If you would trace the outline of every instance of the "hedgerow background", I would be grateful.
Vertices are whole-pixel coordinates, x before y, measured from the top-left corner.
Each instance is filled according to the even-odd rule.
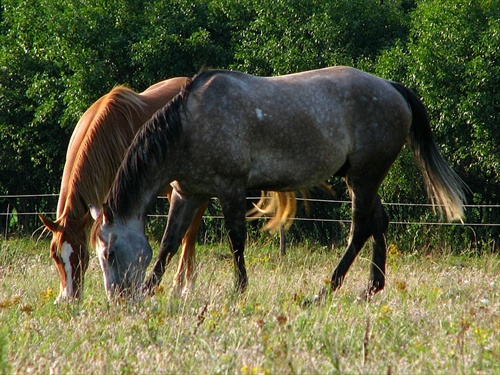
[[[500,132],[498,127],[500,108],[500,5],[498,0],[451,1],[447,0],[339,0],[335,1],[313,0],[148,0],[89,1],[81,0],[0,0],[0,195],[52,193],[58,192],[69,137],[80,116],[97,99],[118,84],[125,84],[140,92],[157,81],[176,76],[193,76],[203,67],[233,69],[260,75],[277,75],[334,65],[350,65],[405,84],[416,92],[428,107],[436,140],[446,159],[472,189],[468,202],[475,204],[498,204],[500,195]],[[381,190],[382,199],[387,202],[428,203],[420,176],[409,153],[404,151],[392,169]],[[470,243],[475,248],[499,246],[499,227],[483,227],[467,230],[450,227],[412,229],[405,226],[391,234],[405,236],[408,231],[419,231],[419,247],[437,236],[447,243]],[[322,223],[297,222],[287,237],[293,241],[311,240],[320,242],[343,241],[345,230],[342,226]],[[0,211],[29,212],[54,211],[54,200],[41,199],[25,200],[11,197],[0,199]],[[6,226],[19,233],[30,233],[40,226],[36,215],[19,217],[13,222],[0,221],[2,233]],[[467,211],[467,222],[499,223],[498,210],[474,207]],[[437,220],[429,209],[408,209],[402,213],[390,208],[391,215],[415,221]],[[348,213],[348,208],[335,208],[314,204],[310,215],[327,218],[337,218]],[[346,198],[345,190],[341,181],[331,180],[339,198]],[[214,231],[218,225],[207,223],[202,231]],[[312,197],[321,197],[324,192],[312,190]]]

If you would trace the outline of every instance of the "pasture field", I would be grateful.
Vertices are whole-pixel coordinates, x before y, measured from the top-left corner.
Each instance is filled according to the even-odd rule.
[[[370,254],[366,248],[353,265],[342,288],[321,305],[302,307],[303,300],[314,295],[333,269],[340,257],[341,251],[305,245],[290,247],[285,257],[280,257],[278,247],[272,244],[250,244],[246,253],[250,286],[244,296],[233,293],[233,267],[227,244],[198,247],[198,276],[196,288],[187,299],[180,299],[169,292],[175,265],[170,266],[156,295],[139,303],[108,304],[104,294],[101,272],[94,255],[87,273],[85,299],[79,304],[53,305],[58,292],[58,280],[49,256],[48,241],[20,240],[0,241],[0,373],[73,374],[124,374],[131,373],[154,374],[483,374],[500,373],[500,258],[496,255],[475,256],[433,252],[429,254],[404,254],[391,244],[389,252],[386,289],[367,303],[356,299],[368,280]]]

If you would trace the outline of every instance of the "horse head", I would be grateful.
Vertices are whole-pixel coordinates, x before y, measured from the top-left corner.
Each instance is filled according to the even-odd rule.
[[[51,240],[50,251],[51,257],[54,261],[60,280],[60,292],[54,303],[69,302],[83,297],[83,276],[88,266],[89,258],[87,247],[87,242],[83,229],[87,224],[90,217],[86,216],[80,220],[67,220],[65,224],[61,224],[61,220],[54,221],[42,215],[38,215],[47,229],[51,231],[53,235]]]
[[[146,270],[152,258],[152,250],[144,234],[144,223],[139,220],[129,220],[125,221],[117,218],[106,203],[101,210],[91,207],[91,213],[95,220],[91,233],[91,246],[95,249],[103,272],[105,289],[109,300],[113,301],[121,297],[139,297]]]

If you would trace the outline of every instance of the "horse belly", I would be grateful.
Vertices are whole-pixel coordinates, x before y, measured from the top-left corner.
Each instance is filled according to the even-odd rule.
[[[283,110],[271,116],[268,121],[257,121],[252,124],[251,163],[247,184],[253,188],[292,191],[316,185],[331,177],[343,166],[352,147],[351,135],[342,122],[326,111],[318,111],[319,114],[309,108],[301,108],[297,104],[295,108],[282,106]],[[325,108],[322,102],[317,106]]]
[[[291,147],[281,147],[278,149],[273,149],[261,150],[253,156],[247,184],[249,188],[256,188],[265,190],[288,191],[294,191],[317,185],[334,175],[345,164],[347,152],[341,147],[325,147],[325,145],[316,144],[314,145],[303,145],[299,148]]]

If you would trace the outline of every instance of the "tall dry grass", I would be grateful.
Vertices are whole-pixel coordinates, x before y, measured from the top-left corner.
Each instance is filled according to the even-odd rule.
[[[474,256],[442,254],[401,254],[395,246],[390,247],[387,288],[368,303],[359,301],[357,297],[367,282],[369,270],[369,253],[365,250],[349,272],[343,287],[320,306],[302,307],[301,300],[312,296],[329,276],[340,256],[340,252],[306,246],[290,248],[286,257],[280,258],[278,249],[272,246],[250,245],[246,255],[251,287],[244,296],[233,293],[233,269],[226,245],[199,248],[198,286],[186,300],[171,295],[170,289],[174,266],[170,267],[156,295],[140,303],[109,305],[105,298],[100,270],[94,257],[88,273],[84,299],[80,304],[53,306],[59,284],[48,253],[48,243],[28,240],[14,240],[0,243],[0,371],[4,373],[48,373],[61,374],[105,373],[296,374],[336,374],[355,373],[414,374],[419,373],[488,374],[500,372],[500,260],[497,255]]]

